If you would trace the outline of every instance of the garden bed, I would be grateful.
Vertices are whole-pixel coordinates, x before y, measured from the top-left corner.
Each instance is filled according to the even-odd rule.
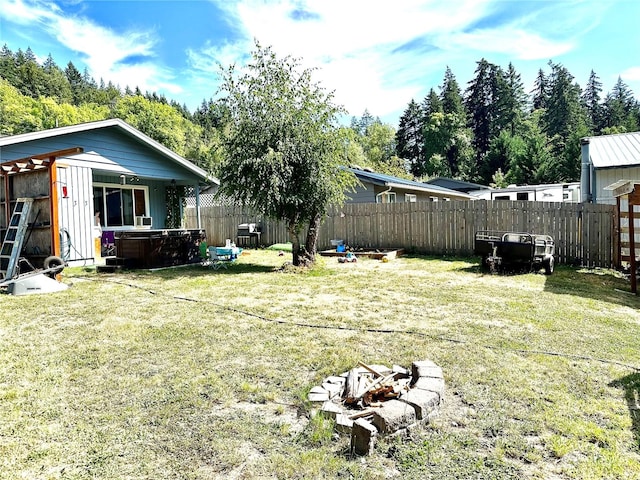
[[[390,260],[402,255],[405,253],[404,249],[400,248],[397,249],[377,250],[352,249],[344,252],[339,252],[334,249],[321,251],[318,253],[322,256],[335,257],[345,257],[348,253],[352,253],[358,257],[366,257],[380,260],[384,257]]]

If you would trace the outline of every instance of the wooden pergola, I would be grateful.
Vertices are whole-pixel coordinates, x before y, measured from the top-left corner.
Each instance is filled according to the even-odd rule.
[[[11,191],[9,177],[16,175],[27,174],[45,169],[48,169],[48,178],[49,190],[48,195],[51,223],[50,227],[51,245],[51,255],[60,256],[60,248],[58,204],[58,190],[56,187],[57,181],[56,158],[84,152],[80,146],[71,148],[33,155],[23,158],[8,161],[0,163],[0,177],[5,177],[4,186],[4,199],[5,217],[8,221],[11,217],[11,202],[15,200],[11,196]]]
[[[637,217],[640,221],[640,209],[634,207],[640,207],[640,180],[621,180],[605,188],[605,190],[612,190],[615,197],[619,222],[618,228],[617,257],[619,260],[619,268],[624,261],[629,264],[630,272],[631,292],[637,295],[637,264],[636,251],[635,220]],[[628,226],[622,226],[622,221],[627,220]],[[623,238],[623,235],[628,238]]]

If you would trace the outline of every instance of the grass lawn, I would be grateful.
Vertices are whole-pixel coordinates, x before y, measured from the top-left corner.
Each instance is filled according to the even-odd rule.
[[[159,271],[100,274],[79,268],[63,271],[69,290],[51,295],[18,296],[0,295],[0,479],[175,479],[244,478],[478,479],[640,479],[640,298],[628,293],[628,282],[611,272],[560,267],[552,274],[490,275],[482,273],[473,259],[399,258],[387,263],[364,259],[354,264],[339,264],[335,258],[321,259],[315,269],[304,272],[278,269],[289,257],[267,250],[250,250],[228,269],[215,271],[198,266]],[[327,376],[344,372],[361,362],[409,366],[413,360],[431,359],[443,368],[447,389],[440,415],[433,423],[404,435],[380,440],[372,456],[351,458],[348,437],[333,434],[331,422],[312,415],[305,394]]]

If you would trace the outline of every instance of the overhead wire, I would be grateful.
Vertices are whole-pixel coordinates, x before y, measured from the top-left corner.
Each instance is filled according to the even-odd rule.
[[[341,325],[320,324],[286,320],[268,317],[257,313],[251,312],[205,299],[198,299],[177,295],[159,293],[146,287],[127,282],[100,279],[99,281],[107,281],[111,283],[118,284],[141,290],[153,295],[158,295],[182,301],[212,305],[222,310],[226,310],[246,316],[255,318],[265,322],[298,327],[318,329],[387,334],[400,334],[412,336],[419,336],[436,340],[466,345],[472,343],[467,340],[459,339],[417,330],[403,330],[386,328],[356,327]],[[530,349],[523,349],[485,344],[479,344],[473,341],[473,345],[492,350],[505,351],[529,355],[541,355],[559,357],[577,360],[592,361],[600,363],[614,365],[640,372],[640,367],[619,361],[591,356],[544,350]],[[89,277],[73,277],[93,281],[99,280]]]

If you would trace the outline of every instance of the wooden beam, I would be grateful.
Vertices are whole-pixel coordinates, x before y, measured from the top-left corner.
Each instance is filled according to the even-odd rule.
[[[79,147],[71,147],[73,148],[64,149],[42,154],[31,155],[23,158],[7,161],[0,164],[0,174],[7,174],[18,173],[31,170],[40,167],[46,167],[58,157],[71,155],[84,152],[83,148]]]

